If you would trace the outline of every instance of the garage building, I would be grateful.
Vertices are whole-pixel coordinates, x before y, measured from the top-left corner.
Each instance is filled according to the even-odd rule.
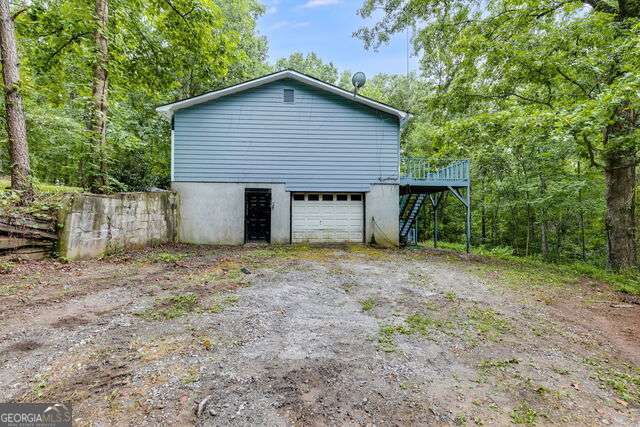
[[[233,86],[159,107],[158,111],[171,121],[171,171],[172,187],[181,197],[179,238],[182,242],[216,244],[241,244],[252,241],[279,243],[311,242],[316,243],[350,242],[365,243],[375,240],[379,244],[393,246],[399,243],[399,144],[400,128],[408,117],[407,113],[292,70],[285,70]]]

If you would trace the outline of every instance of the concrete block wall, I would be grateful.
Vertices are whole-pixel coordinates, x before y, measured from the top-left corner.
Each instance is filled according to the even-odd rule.
[[[171,188],[180,195],[180,218],[178,240],[185,243],[239,245],[244,244],[244,196],[245,188],[267,188],[272,190],[271,243],[289,243],[290,233],[290,196],[284,184],[244,183],[210,183],[174,182]]]
[[[379,246],[394,247],[399,246],[399,186],[388,184],[377,184],[371,186],[371,190],[366,196],[366,242],[371,244],[374,239]]]
[[[178,196],[172,192],[142,192],[138,193],[122,193],[111,195],[80,194],[74,196],[68,205],[60,213],[59,223],[61,224],[59,247],[59,255],[68,259],[77,259],[97,257],[109,252],[123,248],[140,247],[148,244],[175,241],[178,221]]]

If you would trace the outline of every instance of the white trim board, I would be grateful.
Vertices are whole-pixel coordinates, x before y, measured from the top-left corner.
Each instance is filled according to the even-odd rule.
[[[338,87],[308,76],[293,70],[284,70],[226,88],[216,91],[209,92],[198,96],[157,107],[156,111],[170,121],[175,111],[181,109],[213,100],[229,95],[261,86],[265,84],[284,79],[292,79],[326,91],[342,97],[390,114],[396,116],[402,125],[410,117],[410,113],[399,110],[387,105],[362,96],[358,96],[353,93]]]

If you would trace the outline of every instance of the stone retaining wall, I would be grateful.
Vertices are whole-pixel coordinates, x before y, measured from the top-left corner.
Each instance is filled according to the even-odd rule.
[[[60,213],[60,226],[59,256],[67,259],[79,259],[96,257],[125,248],[140,247],[149,244],[176,241],[178,196],[172,192],[142,192],[140,193],[122,193],[110,195],[79,194],[74,196],[68,205]]]

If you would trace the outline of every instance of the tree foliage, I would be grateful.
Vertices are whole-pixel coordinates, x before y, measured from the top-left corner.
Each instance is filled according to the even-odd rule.
[[[640,140],[639,126],[640,90],[640,33],[638,2],[620,0],[615,4],[599,0],[571,1],[537,0],[493,0],[481,5],[470,1],[411,0],[404,2],[389,0],[367,0],[360,12],[369,18],[377,8],[386,12],[372,27],[360,29],[357,33],[369,47],[386,42],[392,34],[409,27],[417,28],[414,47],[420,57],[422,75],[429,85],[415,123],[404,139],[407,151],[429,156],[463,156],[472,158],[475,176],[474,205],[483,208],[481,238],[486,240],[486,221],[495,218],[492,240],[495,244],[510,243],[520,252],[539,252],[550,257],[550,235],[556,239],[556,256],[576,252],[565,247],[586,228],[593,234],[592,250],[608,248],[608,263],[614,267],[626,267],[635,263],[635,169]],[[606,245],[601,245],[603,235],[608,238]]]
[[[332,84],[336,84],[338,80],[338,71],[335,65],[332,62],[326,63],[314,52],[310,52],[306,56],[302,53],[296,52],[287,57],[278,59],[275,64],[274,71],[278,71],[288,69],[292,69]]]
[[[167,186],[169,179],[169,157],[168,124],[157,116],[154,108],[163,103],[190,96],[260,75],[266,70],[266,40],[256,32],[256,19],[264,9],[254,0],[215,1],[211,0],[110,0],[108,37],[109,53],[107,68],[109,83],[107,143],[104,149],[108,173],[107,191],[140,190],[150,186]],[[34,0],[15,21],[22,57],[23,84],[32,166],[36,177],[44,181],[86,186],[90,175],[98,166],[88,130],[95,53],[93,4],[76,0]],[[0,165],[3,171],[8,171],[9,161],[4,149]],[[137,165],[152,174],[142,179],[139,173],[132,170]]]

